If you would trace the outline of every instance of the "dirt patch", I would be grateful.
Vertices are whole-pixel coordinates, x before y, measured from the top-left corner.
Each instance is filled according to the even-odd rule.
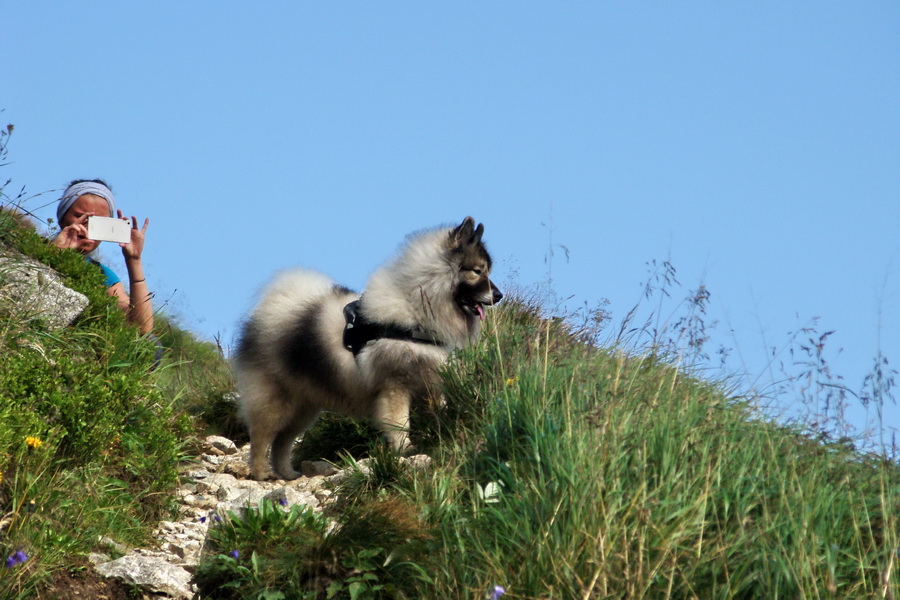
[[[41,593],[39,598],[49,600],[133,600],[141,596],[140,592],[136,592],[126,585],[114,580],[105,579],[89,569],[76,572],[60,571],[54,574],[50,586]]]

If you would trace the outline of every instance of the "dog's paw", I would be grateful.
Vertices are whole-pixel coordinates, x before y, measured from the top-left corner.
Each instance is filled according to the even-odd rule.
[[[273,478],[281,480],[287,480],[289,481],[294,480],[302,476],[302,473],[292,470],[287,471],[280,471],[276,472]]]
[[[262,482],[267,481],[275,480],[281,478],[269,468],[264,469],[250,470],[249,479]]]

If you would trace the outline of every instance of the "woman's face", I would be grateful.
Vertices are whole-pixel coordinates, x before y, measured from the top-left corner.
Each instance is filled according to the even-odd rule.
[[[106,200],[101,197],[91,194],[86,194],[81,196],[76,200],[65,214],[59,224],[61,228],[65,227],[72,224],[85,214],[92,213],[96,216],[106,217],[110,217],[109,210],[109,206]],[[90,240],[83,236],[79,236],[77,250],[83,254],[88,254],[94,251],[100,245],[101,241]]]

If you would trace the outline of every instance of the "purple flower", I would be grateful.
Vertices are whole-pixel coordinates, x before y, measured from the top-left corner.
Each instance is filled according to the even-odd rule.
[[[26,553],[20,550],[9,556],[5,562],[6,568],[11,568],[19,564],[21,564],[27,561],[28,557]]]
[[[283,507],[285,507],[288,505],[288,501],[286,497],[281,497],[279,500],[279,504]]]
[[[221,519],[217,514],[214,518],[214,519],[216,523],[220,523],[221,521]]]
[[[206,516],[201,516],[199,519],[199,521],[201,524],[206,522],[207,518]]]
[[[237,559],[239,558],[239,551],[237,550],[232,550],[229,554],[232,558]]]
[[[497,600],[506,593],[505,589],[501,586],[498,585],[494,587],[493,592],[491,596],[491,600]]]

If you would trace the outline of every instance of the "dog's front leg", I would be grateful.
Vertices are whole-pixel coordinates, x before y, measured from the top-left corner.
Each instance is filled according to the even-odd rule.
[[[391,448],[399,454],[406,454],[411,450],[412,446],[409,439],[409,415],[411,399],[410,393],[406,390],[401,388],[387,388],[378,394],[374,404],[373,419],[376,425],[385,435]]]

